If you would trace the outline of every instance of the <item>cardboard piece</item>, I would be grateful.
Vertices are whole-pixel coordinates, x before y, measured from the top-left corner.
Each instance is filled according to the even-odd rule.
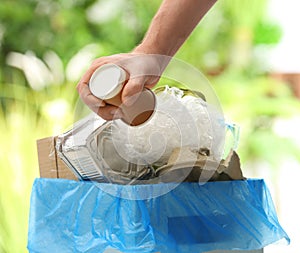
[[[56,146],[56,141],[57,137],[49,137],[37,140],[38,159],[39,163],[39,167],[40,177],[45,178],[60,178],[73,180],[77,180],[76,176],[74,174],[65,164],[57,154],[55,146]]]
[[[164,182],[175,182],[179,179],[184,175],[187,182],[216,181],[238,180],[242,180],[246,179],[243,175],[240,164],[240,160],[238,154],[232,149],[226,158],[226,159],[219,162],[213,159],[209,155],[209,150],[204,149],[202,150],[194,150],[189,147],[183,147],[174,149],[171,155],[167,164],[163,166],[158,168],[156,172],[160,176],[164,176]]]

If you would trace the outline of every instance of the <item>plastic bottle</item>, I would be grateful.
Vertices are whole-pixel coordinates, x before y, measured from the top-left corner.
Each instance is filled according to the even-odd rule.
[[[91,78],[89,84],[90,89],[93,95],[104,101],[109,104],[119,107],[122,111],[123,115],[122,120],[126,123],[131,126],[137,126],[142,124],[150,118],[154,112],[156,100],[154,93],[150,90],[146,88],[139,94],[137,94],[137,97],[134,103],[130,106],[125,106],[122,102],[121,98],[122,90],[127,81],[129,77],[128,73],[124,69],[117,65],[113,64],[106,64],[96,69]]]

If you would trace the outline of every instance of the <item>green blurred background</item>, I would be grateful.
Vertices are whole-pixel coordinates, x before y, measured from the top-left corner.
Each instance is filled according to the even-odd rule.
[[[94,58],[111,54],[130,51],[141,41],[146,30],[161,1],[130,0],[1,0],[0,13],[0,162],[0,253],[26,252],[30,192],[34,178],[39,177],[36,144],[37,139],[61,133],[74,122],[74,109],[79,101],[75,87],[78,80]],[[248,177],[258,177],[266,175],[275,196],[279,217],[283,217],[279,195],[281,189],[279,185],[281,169],[285,160],[294,161],[299,168],[299,146],[296,139],[289,133],[297,127],[300,105],[297,96],[297,74],[290,75],[271,68],[267,57],[261,57],[281,42],[284,31],[280,24],[268,15],[268,0],[220,0],[198,26],[176,56],[201,70],[211,82],[221,103],[226,116],[241,127],[241,134],[239,148],[244,174]]]

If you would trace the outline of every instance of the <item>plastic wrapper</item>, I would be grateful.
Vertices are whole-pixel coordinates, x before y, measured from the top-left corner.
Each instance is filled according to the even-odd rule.
[[[112,130],[113,141],[118,153],[128,161],[137,164],[149,164],[157,166],[161,166],[165,164],[175,148],[187,146],[196,149],[206,149],[210,150],[210,156],[217,161],[220,161],[223,153],[225,126],[223,114],[212,105],[203,100],[203,97],[194,91],[180,89],[166,86],[155,90],[156,96],[156,108],[151,118],[145,123],[136,127],[131,127],[120,121],[115,121],[116,127]]]
[[[209,182],[201,185],[197,183],[182,183],[175,188],[171,184],[131,185],[123,185],[55,179],[36,179],[32,189],[28,241],[28,248],[30,253],[71,252],[100,253],[110,249],[115,249],[121,252],[177,252],[181,253],[202,252],[208,252],[214,250],[250,250],[261,249],[270,244],[280,241],[289,242],[289,238],[279,224],[270,194],[263,180],[243,180],[219,182]],[[153,198],[153,192],[165,192],[166,187],[175,189]]]

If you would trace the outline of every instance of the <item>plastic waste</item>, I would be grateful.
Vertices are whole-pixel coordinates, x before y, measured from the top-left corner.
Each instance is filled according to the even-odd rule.
[[[166,176],[166,170],[178,164],[182,164],[182,159],[187,160],[185,151],[189,148],[189,166],[184,167],[176,176],[179,181],[184,181],[195,165],[198,164],[199,154],[203,155],[201,170],[211,171],[207,175],[199,179],[199,181],[208,181],[218,169],[222,159],[227,159],[232,149],[236,148],[238,136],[235,132],[236,126],[227,124],[224,119],[223,114],[213,106],[206,102],[204,96],[198,92],[165,86],[156,90],[156,109],[152,116],[143,124],[132,127],[120,120],[106,122],[97,116],[89,117],[78,122],[73,129],[59,136],[57,140],[57,152],[62,159],[81,180],[89,180],[122,184],[140,184],[164,182],[170,182],[167,177],[161,178],[162,173]],[[225,149],[224,144],[228,135],[232,136]],[[174,159],[174,153],[179,152],[178,159]]]

